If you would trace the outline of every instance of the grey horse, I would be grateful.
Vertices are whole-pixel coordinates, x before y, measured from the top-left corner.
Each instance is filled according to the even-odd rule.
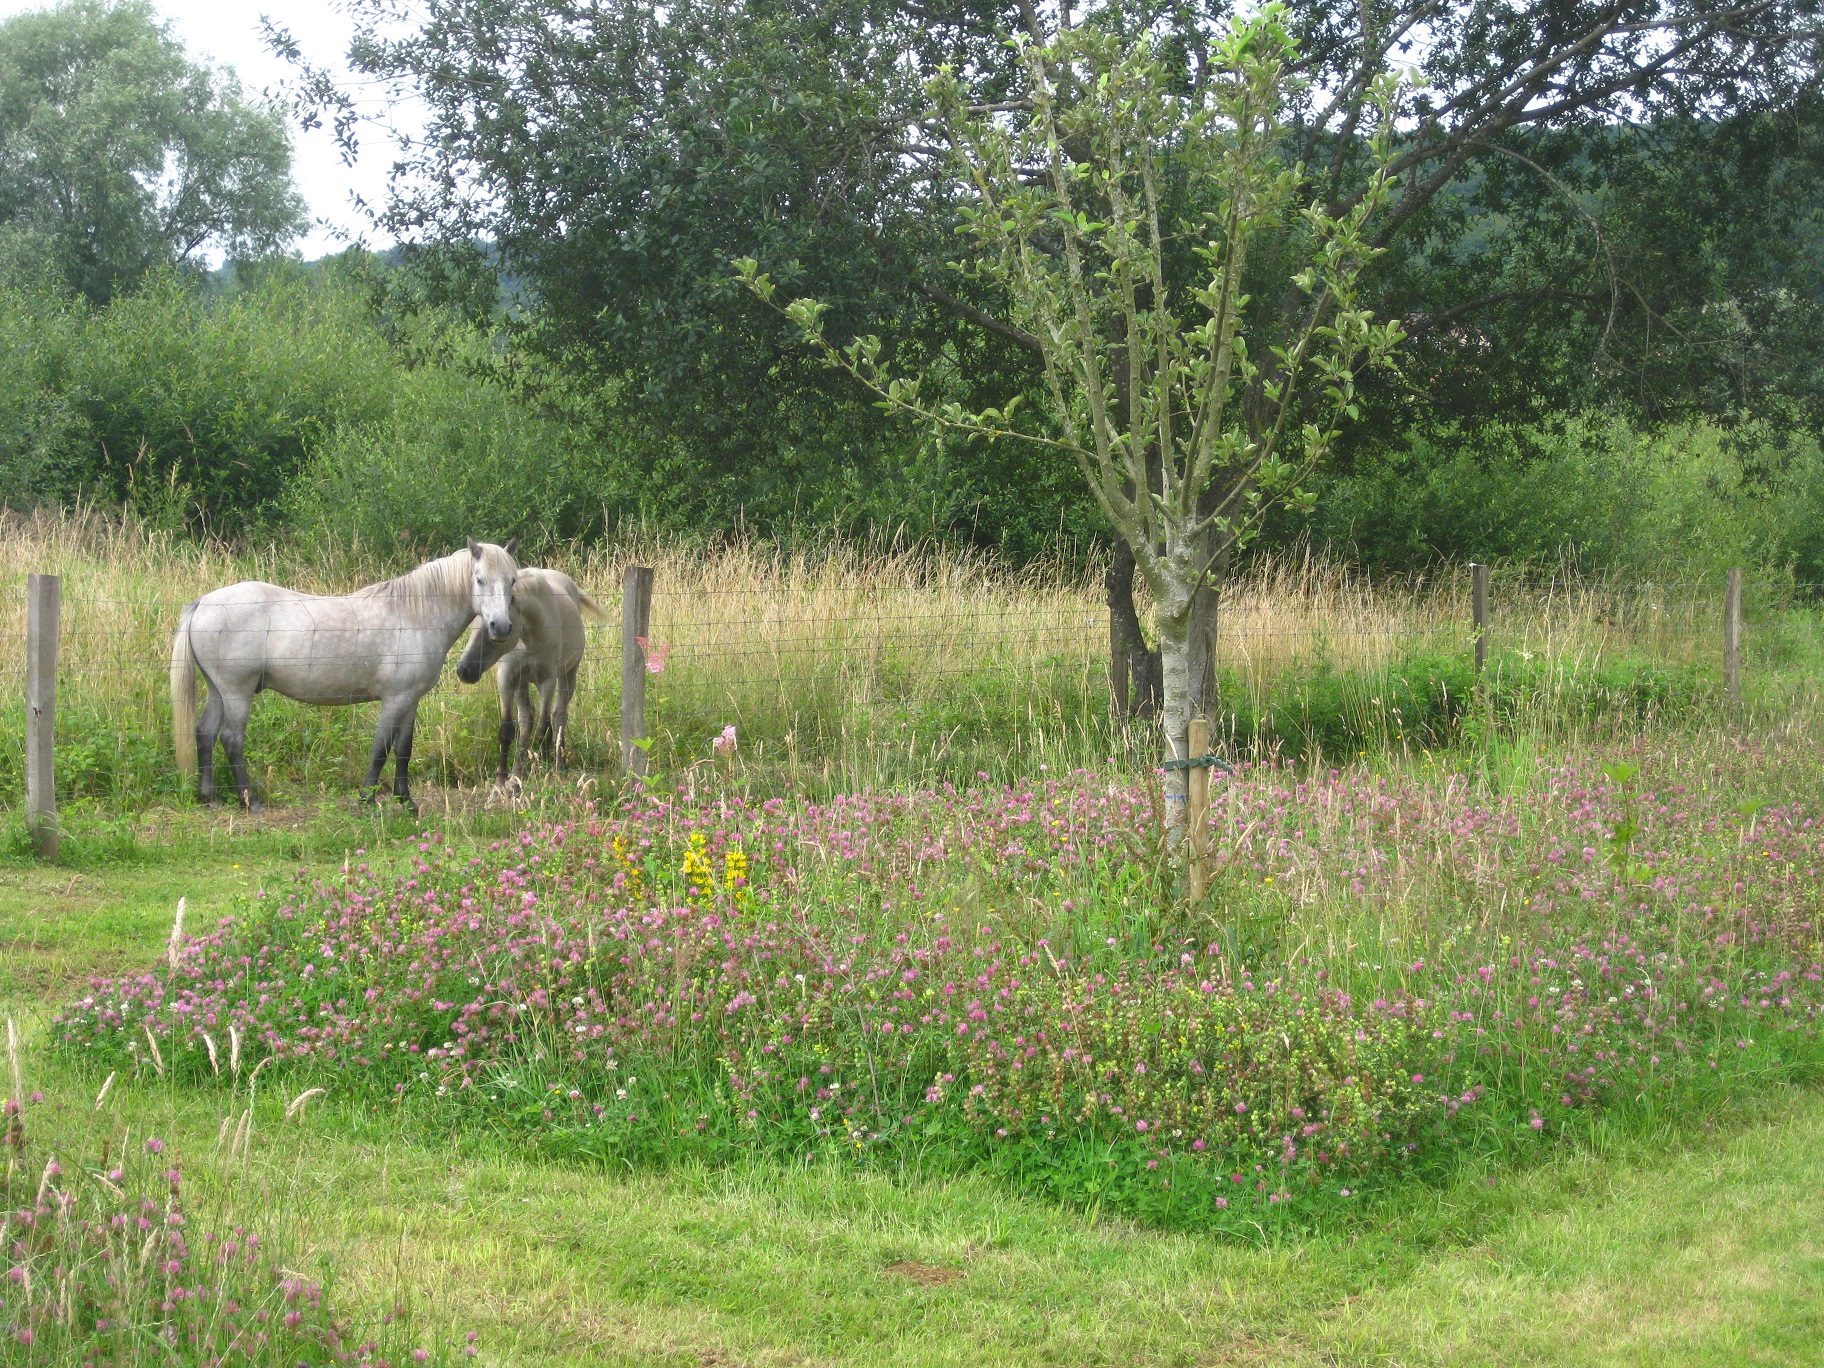
[[[327,706],[379,701],[382,705],[364,788],[376,790],[388,752],[394,756],[394,795],[415,812],[408,775],[418,700],[436,683],[451,645],[477,616],[494,641],[512,636],[516,566],[516,538],[503,546],[470,541],[466,549],[431,561],[404,575],[339,597],[311,595],[254,580],[218,589],[184,608],[173,642],[170,671],[177,759],[183,774],[200,774],[200,797],[207,805],[215,802],[214,752],[218,736],[226,752],[241,802],[256,811],[243,750],[253,695],[268,688],[300,702]],[[208,700],[198,721],[196,680],[199,671],[209,684]]]
[[[561,765],[568,724],[568,709],[585,649],[584,618],[605,622],[608,616],[568,575],[552,569],[524,568],[516,580],[513,633],[503,639],[493,638],[479,620],[455,669],[459,681],[475,684],[490,665],[495,666],[501,711],[498,780],[504,784],[510,777],[523,778],[526,747],[540,747],[551,741],[554,763]],[[535,685],[539,693],[538,722],[534,728],[530,690]],[[522,744],[516,751],[516,736]]]

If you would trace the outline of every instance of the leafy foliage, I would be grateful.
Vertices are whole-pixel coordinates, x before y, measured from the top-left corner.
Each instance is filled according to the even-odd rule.
[[[1019,39],[1025,77],[1011,105],[975,105],[953,72],[932,80],[930,120],[950,148],[964,228],[984,252],[975,269],[999,288],[1042,361],[1051,422],[1039,431],[1015,421],[1012,405],[976,411],[921,399],[925,377],[896,374],[873,335],[839,349],[825,338],[825,302],[801,297],[781,309],[832,368],[854,375],[891,411],[983,438],[1018,439],[1073,462],[1150,589],[1162,656],[1162,716],[1168,753],[1185,759],[1188,721],[1207,704],[1207,663],[1192,662],[1193,639],[1206,640],[1231,554],[1254,537],[1262,514],[1280,502],[1306,509],[1315,497],[1303,486],[1338,436],[1337,423],[1356,414],[1355,369],[1387,358],[1402,334],[1361,305],[1360,276],[1375,254],[1368,225],[1390,200],[1397,78],[1375,73],[1364,107],[1372,172],[1355,202],[1337,212],[1310,198],[1303,168],[1281,160],[1295,51],[1283,8],[1271,5],[1221,36],[1187,90],[1155,37],[1114,22],[1063,29],[1051,43]],[[1281,289],[1299,300],[1285,334],[1255,329],[1244,288],[1253,254],[1277,244]],[[775,285],[752,258],[740,258],[736,270],[758,299],[772,304]],[[1185,772],[1166,774],[1174,829],[1182,812]]]
[[[1818,269],[1820,118],[1816,96],[1807,94],[1776,110],[1754,110],[1715,120],[1668,117],[1643,125],[1621,122],[1509,133],[1439,193],[1423,215],[1424,227],[1396,240],[1377,268],[1376,297],[1411,333],[1399,375],[1366,386],[1367,425],[1344,453],[1368,455],[1418,428],[1551,421],[1553,415],[1602,406],[1650,427],[1706,415],[1721,423],[1817,431],[1824,404],[1818,381],[1824,346],[1824,291]]]
[[[387,410],[386,372],[394,365],[379,331],[363,319],[359,297],[328,282],[278,272],[260,287],[223,298],[209,298],[194,284],[166,274],[103,309],[37,290],[0,291],[0,332],[18,359],[0,433],[0,490],[14,506],[84,499],[133,504],[154,516],[235,532],[260,523],[276,505],[316,441],[339,423]]]
[[[375,309],[366,261],[354,258],[309,269],[281,262],[239,272],[220,290],[166,271],[102,308],[43,290],[0,288],[0,354],[11,360],[0,380],[0,501],[21,509],[42,503],[125,505],[156,523],[235,536],[284,530],[381,548],[396,562],[426,548],[458,543],[477,529],[529,536],[534,547],[597,533],[639,478],[583,412],[534,403],[500,366],[488,338],[445,314],[414,315],[402,331]]]
[[[1317,511],[1306,521],[1279,520],[1269,538],[1305,537],[1338,557],[1379,569],[1403,570],[1436,562],[1480,560],[1564,565],[1582,570],[1659,577],[1719,574],[1731,564],[1787,568],[1804,584],[1824,583],[1824,545],[1819,536],[1824,464],[1815,437],[1784,431],[1778,422],[1679,423],[1654,430],[1605,411],[1518,425],[1490,421],[1415,425],[1368,448],[1365,443],[1318,482],[1322,493]]]
[[[363,0],[351,59],[361,75],[414,89],[433,111],[434,136],[400,152],[410,171],[384,221],[421,244],[426,274],[491,307],[496,291],[455,288],[460,266],[493,269],[475,242],[494,244],[522,292],[524,341],[582,374],[624,381],[615,398],[674,448],[655,473],[698,521],[782,525],[825,518],[938,532],[1031,553],[1048,534],[1096,531],[1096,508],[1037,453],[1004,444],[897,442],[859,396],[794,348],[795,334],[746,309],[725,278],[729,258],[761,260],[787,294],[824,300],[833,337],[882,335],[895,371],[926,377],[926,397],[979,410],[1045,398],[1031,336],[1010,325],[1006,294],[973,270],[984,249],[955,235],[961,204],[941,166],[949,151],[916,116],[922,82],[949,67],[983,108],[1006,102],[1023,79],[1012,32],[1039,43],[1080,21],[1158,33],[1161,58],[1187,87],[1202,77],[1234,7],[1000,7],[907,0],[770,0],[762,5],[433,0],[402,26],[389,4]],[[1806,179],[1795,138],[1752,135],[1801,123],[1817,78],[1813,0],[1739,7],[1696,0],[1530,7],[1475,0],[1361,6],[1321,0],[1286,17],[1297,51],[1286,161],[1305,164],[1330,213],[1354,204],[1372,170],[1361,135],[1374,75],[1395,60],[1415,70],[1423,94],[1396,153],[1402,188],[1375,241],[1390,252],[1362,283],[1368,306],[1410,325],[1409,384],[1370,386],[1375,441],[1400,433],[1413,415],[1537,417],[1543,408],[1606,401],[1643,366],[1660,369],[1653,390],[1716,410],[1723,392],[1666,366],[1664,321],[1687,310],[1744,311],[1737,340],[1779,368],[1799,334],[1816,337],[1799,292],[1778,296],[1789,260],[1803,273]],[[1262,251],[1247,282],[1254,336],[1284,343],[1299,313],[1292,265]],[[314,72],[303,104],[354,140],[361,125],[351,94]],[[1594,251],[1574,196],[1608,217],[1606,254]],[[1628,315],[1604,352],[1602,313],[1617,280]],[[1679,347],[1710,375],[1742,349]],[[1456,344],[1457,326],[1487,338],[1487,356]],[[1573,187],[1573,197],[1514,157],[1519,154]],[[1735,136],[1774,155],[1734,158]]]
[[[290,183],[290,145],[277,113],[249,101],[233,78],[191,61],[143,0],[70,0],[57,8],[20,15],[0,24],[0,224],[8,253],[39,265],[51,278],[97,302],[158,268],[191,261],[205,248],[250,258],[282,247],[304,224],[304,206]]]

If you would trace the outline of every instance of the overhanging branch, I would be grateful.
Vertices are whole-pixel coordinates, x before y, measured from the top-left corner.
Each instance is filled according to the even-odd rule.
[[[914,288],[931,300],[959,314],[971,322],[1012,342],[1036,356],[1043,356],[1043,346],[1038,338],[954,296],[937,286],[921,281],[914,281]]]

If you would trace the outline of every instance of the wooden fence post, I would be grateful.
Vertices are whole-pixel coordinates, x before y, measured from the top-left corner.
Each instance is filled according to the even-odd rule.
[[[1484,671],[1487,657],[1487,642],[1490,619],[1490,567],[1483,563],[1472,563],[1472,616],[1474,631],[1475,670],[1478,677]]]
[[[622,637],[621,748],[624,774],[642,776],[648,772],[649,756],[645,747],[633,743],[646,740],[645,699],[648,654],[645,639],[649,638],[654,570],[649,567],[630,565],[624,571]]]
[[[55,859],[60,845],[56,810],[54,750],[56,686],[60,620],[61,576],[33,573],[28,577],[26,791],[27,825],[40,858]]]
[[[1188,888],[1191,904],[1200,904],[1207,893],[1208,884],[1206,862],[1208,835],[1210,772],[1207,764],[1201,763],[1209,753],[1211,725],[1206,718],[1193,718],[1189,724],[1188,749],[1189,753],[1187,826],[1189,839],[1187,848]]]
[[[1731,704],[1740,704],[1741,698],[1740,647],[1741,643],[1743,570],[1739,567],[1731,567],[1727,573],[1724,626],[1724,668],[1726,697]]]

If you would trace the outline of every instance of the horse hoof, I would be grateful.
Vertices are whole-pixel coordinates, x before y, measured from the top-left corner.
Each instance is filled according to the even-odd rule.
[[[245,794],[242,799],[242,805],[249,814],[260,814],[266,810],[266,806],[262,801]]]

